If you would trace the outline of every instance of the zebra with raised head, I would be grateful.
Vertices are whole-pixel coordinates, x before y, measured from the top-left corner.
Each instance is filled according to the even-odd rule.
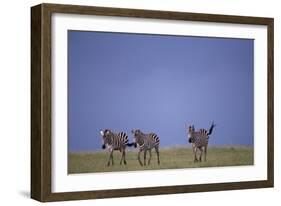
[[[195,131],[194,125],[188,127],[188,140],[192,145],[193,150],[194,154],[194,162],[196,162],[198,161],[197,157],[197,153],[198,149],[200,152],[199,161],[201,162],[203,150],[204,152],[204,160],[206,161],[207,150],[209,139],[209,135],[211,135],[214,127],[215,127],[215,125],[213,121],[208,131],[205,129],[200,129],[199,131]]]
[[[110,159],[112,163],[112,165],[114,164],[113,157],[113,151],[115,150],[119,150],[122,154],[120,162],[120,164],[122,164],[122,160],[125,165],[127,164],[126,159],[126,154],[125,149],[126,151],[126,146],[130,146],[134,145],[129,143],[127,134],[124,132],[115,133],[108,129],[104,129],[106,130],[101,130],[100,133],[102,137],[102,149],[108,149],[110,153],[107,165],[108,167],[110,164]]]
[[[159,154],[159,150],[160,138],[154,133],[150,133],[146,134],[142,132],[138,129],[135,130],[132,130],[132,132],[134,136],[134,146],[139,148],[138,155],[138,160],[141,166],[143,166],[143,163],[141,162],[140,155],[143,150],[144,152],[144,165],[146,165],[146,154],[148,150],[150,157],[149,155],[148,164],[149,166],[151,159],[151,151],[154,147],[157,155],[158,163],[159,165],[160,163]]]

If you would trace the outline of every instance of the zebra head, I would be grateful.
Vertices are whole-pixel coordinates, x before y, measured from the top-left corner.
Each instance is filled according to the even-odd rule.
[[[100,130],[100,133],[102,137],[102,149],[105,149],[106,148],[106,144],[107,144],[109,139],[110,139],[112,132],[108,129],[104,129],[106,130]]]
[[[193,135],[195,131],[194,125],[190,125],[188,128],[188,135],[187,133],[188,137],[188,142],[191,143],[192,143],[194,139]]]
[[[137,143],[138,143],[141,137],[142,132],[138,129],[134,130],[131,131],[134,137],[132,138],[134,139],[133,142],[135,149],[137,147]]]

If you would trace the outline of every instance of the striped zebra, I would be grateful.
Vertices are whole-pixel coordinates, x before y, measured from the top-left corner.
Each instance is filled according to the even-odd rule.
[[[107,148],[109,150],[110,154],[107,165],[108,167],[110,164],[110,160],[112,161],[112,165],[114,164],[113,157],[113,151],[115,150],[119,150],[122,154],[120,162],[120,166],[122,163],[122,159],[125,165],[127,164],[125,156],[126,154],[125,152],[126,146],[133,146],[133,144],[128,143],[128,137],[126,133],[125,132],[115,133],[108,129],[104,129],[106,130],[101,130],[100,133],[102,137],[102,149],[106,149]]]
[[[156,152],[158,160],[158,164],[160,164],[159,153],[159,148],[160,140],[158,136],[154,133],[145,134],[138,129],[136,130],[132,130],[132,132],[134,136],[134,146],[139,148],[138,156],[138,160],[141,166],[143,166],[143,163],[141,162],[140,155],[143,150],[144,152],[144,165],[146,165],[146,154],[148,150],[150,157],[149,155],[148,164],[149,166],[151,159],[151,151],[154,147]]]
[[[208,131],[205,129],[200,129],[199,131],[195,131],[194,125],[188,127],[188,140],[192,145],[193,150],[194,154],[194,162],[196,162],[198,161],[197,156],[197,151],[200,151],[199,161],[201,162],[202,154],[204,150],[204,160],[206,161],[207,150],[209,138],[209,135],[213,134],[212,133],[213,129],[215,126],[214,122],[212,122],[211,126]]]

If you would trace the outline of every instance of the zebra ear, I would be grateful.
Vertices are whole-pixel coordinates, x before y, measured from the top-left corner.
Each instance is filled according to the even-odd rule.
[[[100,132],[101,136],[104,136],[104,133],[101,129]]]
[[[130,130],[132,131],[130,132],[134,134],[136,132],[134,130]]]

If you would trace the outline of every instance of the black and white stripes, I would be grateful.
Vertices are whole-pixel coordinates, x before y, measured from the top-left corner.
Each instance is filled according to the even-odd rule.
[[[126,159],[126,152],[125,152],[127,144],[129,146],[130,146],[127,134],[124,132],[114,133],[110,130],[108,129],[104,129],[106,130],[101,130],[100,133],[102,137],[102,149],[108,148],[107,149],[109,150],[110,154],[107,165],[109,166],[110,164],[110,159],[112,163],[112,165],[114,164],[113,157],[113,151],[115,150],[119,150],[122,154],[120,162],[121,165],[122,163],[122,159],[124,164],[127,164]]]
[[[140,166],[146,165],[146,159],[147,152],[149,152],[149,158],[147,162],[147,165],[150,165],[151,160],[152,156],[152,151],[154,148],[157,156],[157,160],[158,166],[160,163],[160,157],[159,153],[160,139],[157,134],[152,132],[148,133],[143,133],[140,129],[132,130],[133,138],[133,142],[129,143],[129,138],[125,132],[121,132],[117,133],[113,132],[109,129],[99,131],[102,137],[102,148],[105,149],[107,148],[110,154],[106,165],[114,164],[113,158],[113,154],[114,150],[119,150],[122,154],[120,162],[120,166],[122,163],[127,164],[126,159],[126,146],[133,146],[138,147],[138,152],[137,156]],[[189,126],[187,132],[188,139],[189,143],[191,143],[194,154],[194,162],[201,161],[203,152],[204,152],[204,158],[206,162],[208,142],[209,144],[209,137],[212,133],[215,126],[214,121],[209,129],[210,130],[203,129],[195,130],[194,125]],[[144,162],[142,162],[140,157],[142,152],[144,152]],[[197,156],[198,151],[200,155],[198,160]]]
[[[212,124],[209,130],[208,131],[205,129],[200,129],[197,131],[195,131],[194,125],[188,127],[188,131],[187,134],[189,143],[191,143],[193,148],[194,156],[194,162],[196,162],[198,161],[197,154],[198,150],[200,153],[199,160],[201,162],[203,150],[204,152],[204,160],[206,161],[207,150],[209,139],[209,135],[211,135],[214,127],[215,127],[215,125],[213,121]]]
[[[138,129],[136,130],[132,130],[132,132],[134,136],[134,143],[136,148],[138,145],[139,150],[138,155],[138,160],[141,166],[143,166],[143,164],[140,159],[140,155],[143,150],[144,152],[144,165],[146,165],[146,154],[148,150],[150,157],[149,155],[148,164],[149,166],[151,159],[151,151],[154,147],[157,155],[158,164],[160,164],[159,153],[159,148],[160,140],[158,136],[154,133],[150,133],[146,134],[142,132]]]

